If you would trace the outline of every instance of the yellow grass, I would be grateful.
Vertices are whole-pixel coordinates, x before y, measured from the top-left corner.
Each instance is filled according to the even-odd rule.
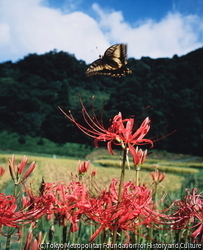
[[[34,171],[27,181],[27,184],[32,183],[34,187],[38,189],[43,176],[46,182],[57,182],[62,181],[68,184],[71,179],[71,172],[73,175],[77,174],[77,168],[78,160],[72,159],[54,158],[34,156],[27,156],[30,164],[34,160],[37,164],[37,165]],[[95,166],[92,162],[91,169],[95,169],[97,172],[95,179],[97,184],[100,188],[106,187],[113,178],[120,179],[120,169],[118,168]],[[162,187],[165,191],[169,190],[172,191],[180,189],[181,185],[184,180],[184,176],[178,176],[174,174],[167,174],[167,176],[162,183]],[[0,164],[7,169],[6,173],[0,181],[0,190],[11,178],[9,173],[8,164],[8,160],[12,155],[0,155]],[[140,184],[146,183],[148,185],[152,184],[152,180],[149,173],[142,170],[140,172]],[[130,170],[126,169],[125,181],[135,181],[135,172],[133,168]],[[16,163],[20,163],[19,162],[23,155],[15,155]]]
[[[158,169],[163,172],[179,174],[194,174],[199,172],[199,170],[197,169],[188,168],[180,167],[175,167],[172,165],[166,165],[160,164],[162,165],[156,164],[150,164],[146,162],[142,167],[142,171],[143,170],[153,171],[154,169],[154,165],[158,166]],[[101,165],[102,166],[110,168],[109,167],[119,168],[120,166],[120,162],[117,160],[99,159],[101,160],[95,160],[94,163],[97,163]],[[131,167],[133,170],[133,166],[131,163]]]
[[[29,161],[29,165],[32,161],[36,161],[36,167],[33,172],[32,174],[27,182],[32,182],[32,183],[35,187],[40,185],[42,178],[43,176],[46,182],[55,182],[62,181],[66,182],[70,181],[71,172],[76,172],[78,160],[70,159],[64,159],[60,158],[56,159],[52,158],[36,156],[27,156]],[[8,163],[8,159],[12,156],[10,155],[0,155],[0,161],[2,166],[6,168],[6,172],[2,179],[0,183],[0,188],[5,185],[7,181],[11,179],[9,172]],[[15,155],[16,164],[18,164],[20,161],[23,155]]]

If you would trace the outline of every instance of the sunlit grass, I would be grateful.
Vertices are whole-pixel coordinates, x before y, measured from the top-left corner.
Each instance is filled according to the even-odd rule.
[[[56,158],[50,157],[34,156],[28,155],[28,163],[32,163],[30,162],[34,161],[36,162],[36,167],[31,176],[28,178],[27,183],[32,181],[32,185],[35,187],[39,186],[43,176],[46,182],[60,182],[58,181],[69,182],[70,180],[71,172],[76,172],[78,160],[74,159]],[[0,161],[2,166],[6,168],[6,172],[0,183],[0,187],[5,186],[6,182],[10,180],[11,177],[10,177],[8,165],[8,160],[11,156],[12,155],[7,155],[3,154],[5,155],[0,155]],[[16,155],[15,153],[15,157],[16,163],[19,163],[23,155]]]
[[[29,155],[28,158],[30,164],[33,160],[38,164],[32,174],[28,179],[26,184],[31,183],[37,190],[41,182],[43,176],[45,181],[46,182],[52,183],[63,182],[67,183],[71,181],[71,176],[76,176],[77,172],[78,159],[68,158],[58,158],[37,156],[33,156]],[[95,163],[97,161],[92,161],[91,165],[91,169],[95,169],[97,173],[95,178],[97,182],[97,185],[101,188],[107,187],[110,182],[113,178],[120,179],[120,168],[108,167],[103,167]],[[162,186],[164,190],[168,190],[173,191],[180,189],[185,177],[174,174],[167,174],[167,178],[162,182]],[[12,155],[2,154],[4,155],[0,155],[0,159],[1,165],[7,169],[6,173],[0,182],[0,190],[10,180],[10,176],[8,166],[8,160]],[[140,174],[140,184],[146,183],[147,185],[151,185],[152,181],[149,172],[141,169]],[[126,167],[125,181],[135,181],[135,172],[133,166],[130,170]],[[15,155],[16,163],[20,161],[23,155]],[[116,164],[119,164],[119,158],[114,157]],[[153,171],[153,165],[151,165],[151,171]]]

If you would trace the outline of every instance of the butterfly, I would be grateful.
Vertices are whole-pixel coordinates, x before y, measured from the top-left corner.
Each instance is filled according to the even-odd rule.
[[[127,63],[127,45],[125,44],[115,44],[108,48],[105,52],[103,56],[99,56],[100,58],[91,63],[87,70],[85,71],[86,76],[97,75],[110,75],[114,77],[119,77],[124,76],[130,73],[132,73],[132,71],[126,67],[125,66]]]

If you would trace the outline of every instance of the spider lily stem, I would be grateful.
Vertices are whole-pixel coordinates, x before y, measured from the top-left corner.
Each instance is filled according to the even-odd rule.
[[[136,181],[135,183],[138,187],[139,183],[139,176],[140,166],[138,165],[136,165],[136,170],[135,174],[136,178],[135,176]]]
[[[118,200],[118,205],[122,200],[122,192],[124,180],[125,174],[125,165],[127,158],[127,144],[126,144],[124,149],[123,152],[123,158],[121,168],[120,184],[119,185]]]
[[[117,207],[118,207],[122,200],[123,187],[125,174],[125,166],[127,158],[127,143],[123,149],[123,156],[121,168],[121,172],[120,181],[118,193],[118,200]],[[117,232],[117,231],[116,229],[113,233],[112,244],[116,244]],[[116,222],[115,223],[116,225]]]

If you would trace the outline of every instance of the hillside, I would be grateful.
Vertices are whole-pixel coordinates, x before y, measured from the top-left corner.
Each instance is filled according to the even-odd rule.
[[[175,54],[173,58],[164,58],[152,59],[148,57],[144,57],[139,60],[132,58],[128,60],[128,66],[134,73],[122,78],[115,78],[104,76],[94,76],[86,78],[84,73],[87,67],[84,61],[78,61],[74,56],[64,52],[51,51],[43,55],[31,54],[15,63],[7,62],[0,64],[0,132],[19,133],[23,141],[23,136],[28,135],[34,137],[46,138],[57,143],[75,142],[88,144],[92,145],[92,141],[75,128],[62,114],[56,107],[60,106],[66,110],[71,109],[73,116],[82,123],[81,107],[77,95],[81,93],[86,106],[89,111],[92,104],[90,99],[92,95],[96,95],[95,106],[99,118],[102,108],[104,123],[108,124],[109,120],[121,110],[123,117],[135,116],[138,122],[142,121],[145,116],[151,116],[152,122],[151,137],[166,138],[157,141],[154,147],[174,152],[202,155],[203,137],[203,100],[202,96],[203,90],[203,47],[186,55],[179,57]],[[172,135],[166,136],[175,130]]]

